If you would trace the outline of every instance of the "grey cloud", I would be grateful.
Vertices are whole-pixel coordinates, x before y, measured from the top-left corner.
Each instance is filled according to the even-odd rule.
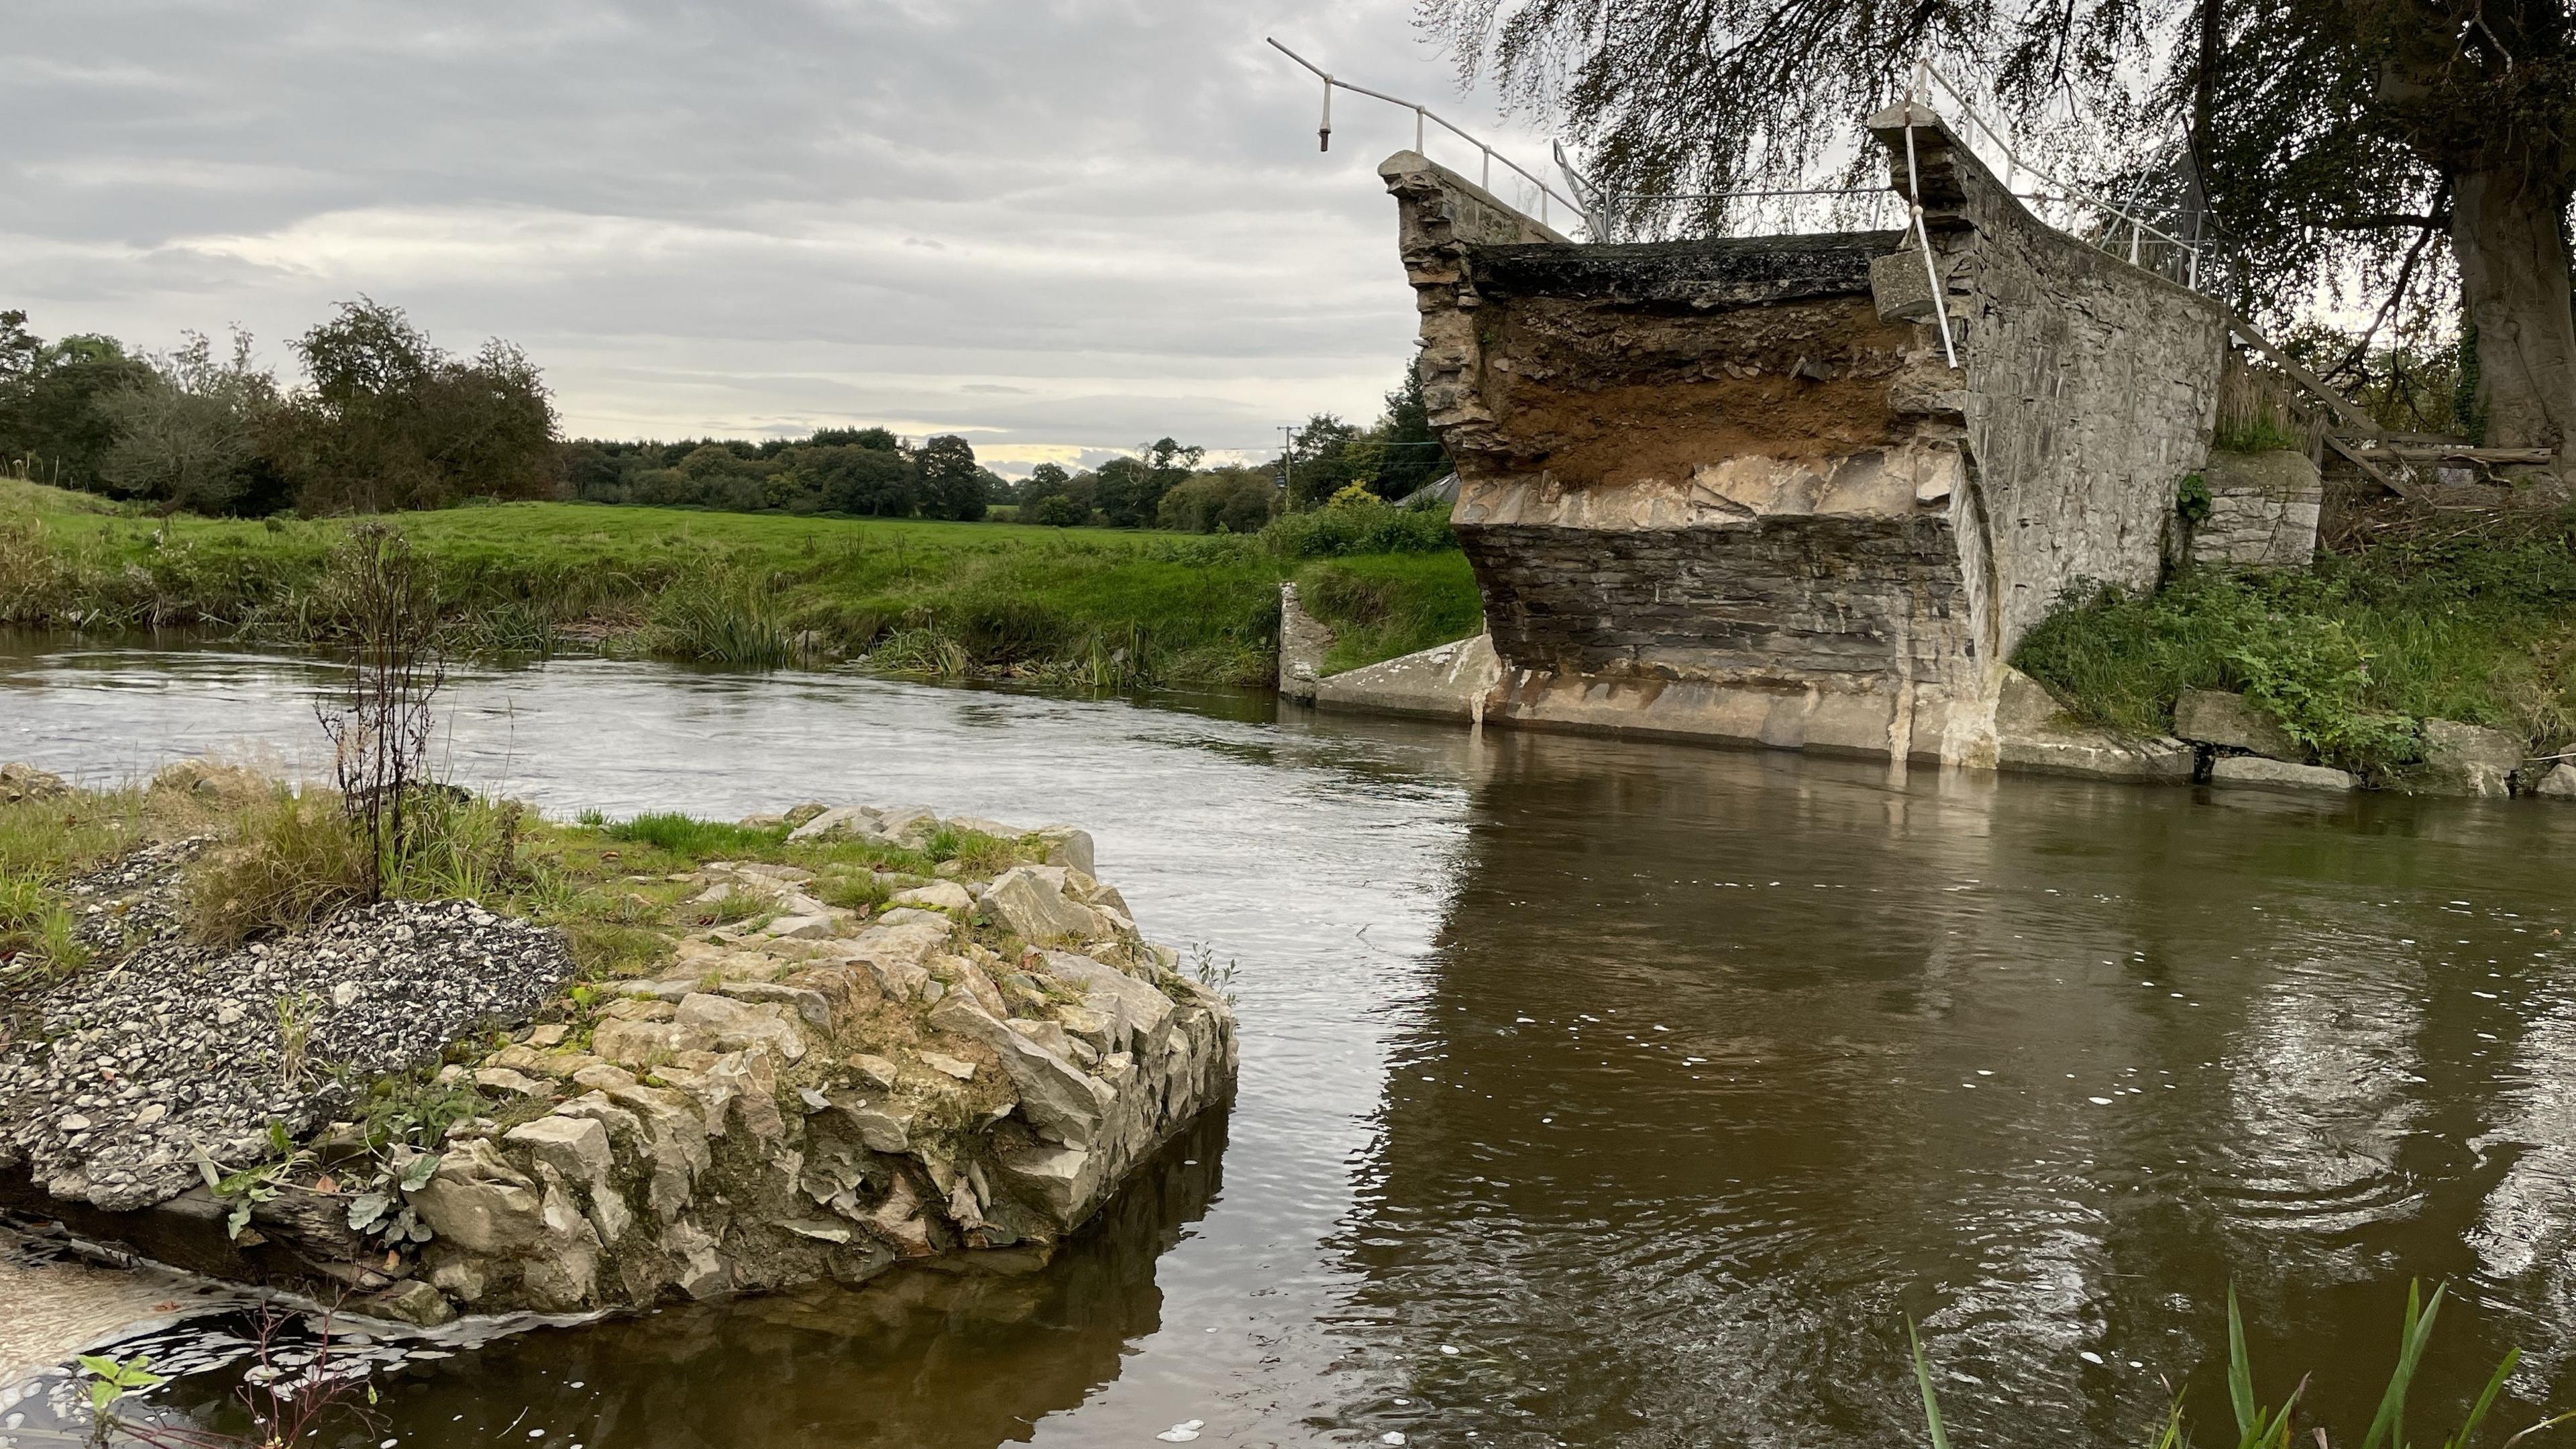
[[[359,291],[403,305],[451,347],[506,335],[545,365],[571,428],[619,435],[784,432],[847,422],[964,429],[983,446],[1123,448],[1166,433],[1228,447],[1275,436],[1270,425],[1320,409],[1369,416],[1410,355],[1412,315],[1373,162],[1411,138],[1402,113],[1344,100],[1331,155],[1314,152],[1315,83],[1259,42],[1273,31],[1353,77],[1424,98],[1475,125],[1492,107],[1451,96],[1448,67],[1417,40],[1406,0],[1327,4],[976,0],[714,7],[675,0],[328,4],[249,0],[42,0],[13,7],[13,46],[0,56],[0,183],[14,203],[0,223],[0,274],[43,331],[106,330],[157,347],[184,329],[246,324],[281,361],[283,341]]]

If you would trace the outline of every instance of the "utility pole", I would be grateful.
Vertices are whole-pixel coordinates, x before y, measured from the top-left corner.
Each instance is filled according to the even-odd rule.
[[[1282,453],[1279,466],[1279,485],[1283,506],[1288,495],[1291,478],[1291,467],[1296,429],[1294,425],[1278,425],[1283,435]]]

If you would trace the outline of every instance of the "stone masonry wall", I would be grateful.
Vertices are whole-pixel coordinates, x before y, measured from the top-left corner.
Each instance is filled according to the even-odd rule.
[[[2144,589],[2156,584],[2180,481],[2207,460],[2228,322],[2224,306],[2040,223],[1932,113],[1916,108],[1913,140],[1928,228],[1941,258],[1963,373],[1951,375],[1930,356],[1919,364],[1917,389],[1953,398],[1967,435],[1970,485],[1991,529],[1998,653],[2003,656],[2079,581]],[[1891,184],[1902,194],[1908,187],[1904,109],[1873,116],[1870,127],[1889,153]]]

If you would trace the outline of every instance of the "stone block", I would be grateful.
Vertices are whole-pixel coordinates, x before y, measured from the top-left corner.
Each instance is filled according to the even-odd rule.
[[[807,820],[791,832],[789,838],[794,841],[812,841],[852,835],[865,837],[876,834],[875,822],[878,812],[867,806],[844,806],[825,810]]]
[[[673,1026],[684,1031],[693,1031],[714,1043],[714,1049],[729,1053],[763,1045],[787,1062],[799,1061],[807,1050],[803,1039],[778,1006],[747,1004],[727,997],[700,992],[689,995],[680,1002]]]
[[[952,881],[943,881],[898,891],[889,898],[890,905],[911,906],[932,910],[960,912],[972,909],[975,899],[964,887]]]
[[[2576,800],[2576,764],[2561,762],[2548,769],[2531,792],[2546,798]]]
[[[1282,615],[1277,688],[1283,697],[1309,703],[1316,697],[1316,683],[1324,673],[1324,660],[1337,638],[1331,629],[1302,608],[1297,585],[1290,581],[1281,583]]]
[[[2194,751],[2182,741],[2164,738],[2133,739],[2096,730],[1998,737],[1996,767],[2005,770],[2093,778],[2134,783],[2188,784],[2195,770]]]
[[[1935,298],[1925,258],[1918,246],[1908,245],[1901,250],[1870,259],[1869,282],[1874,305],[1882,321],[1930,321],[1936,318]]]
[[[2304,761],[2308,754],[2274,721],[2253,708],[2241,695],[2217,690],[2184,690],[2175,708],[2175,733],[2183,740],[2290,761]]]
[[[438,1327],[454,1320],[456,1312],[444,1295],[429,1283],[415,1279],[396,1284],[360,1302],[359,1307],[368,1313],[425,1328]]]
[[[2324,488],[2317,467],[2301,452],[2275,450],[2256,453],[2213,452],[2201,473],[2210,495],[2211,514],[2191,529],[2188,555],[2193,562],[2208,565],[2275,568],[2305,567],[2315,555]]]
[[[1090,1146],[1114,1095],[1108,1087],[1089,1077],[1066,1056],[1009,1028],[961,992],[944,998],[928,1015],[932,1028],[953,1033],[991,1049],[1019,1095],[1021,1113],[1045,1135],[1072,1146]]]
[[[1096,873],[1094,840],[1088,832],[1076,826],[1058,823],[1040,826],[1031,833],[1047,845],[1046,865],[1075,869],[1090,874]]]
[[[69,793],[69,787],[60,777],[22,762],[0,763],[0,805],[57,798]]]
[[[640,1069],[662,1064],[684,1051],[703,1050],[713,1045],[713,1038],[704,1033],[668,1022],[623,1020],[612,1018],[600,1021],[593,1034],[593,1053],[614,1066]]]
[[[1097,1155],[1075,1147],[1040,1147],[1002,1154],[996,1161],[997,1172],[1007,1189],[1042,1212],[1060,1229],[1069,1230],[1087,1216],[1099,1196],[1101,1168]]]
[[[1034,944],[1068,939],[1088,941],[1108,934],[1108,925],[1096,911],[1066,896],[1060,878],[1050,881],[1037,867],[1019,866],[1003,873],[987,889],[979,905],[985,918],[1023,940]]]
[[[411,1205],[433,1232],[461,1249],[480,1254],[511,1253],[534,1247],[545,1234],[541,1200],[529,1178],[510,1165],[487,1139],[473,1139],[447,1152],[432,1180],[411,1196]]]
[[[2526,753],[2523,739],[2503,732],[2449,720],[2429,719],[2422,724],[2426,759],[2407,779],[2408,788],[2415,793],[2466,796],[2500,797],[2508,795]]]
[[[1490,636],[1482,635],[1320,678],[1312,699],[1320,706],[1393,714],[1465,720],[1481,719],[1487,695],[1500,680],[1502,669]]]
[[[2211,784],[2223,786],[2334,792],[2348,792],[2357,788],[2357,781],[2349,773],[2328,767],[2300,764],[2260,756],[2246,755],[2222,757],[2212,765]]]
[[[612,1160],[609,1132],[600,1121],[583,1116],[550,1115],[511,1129],[504,1137],[506,1144],[528,1150],[535,1160],[554,1167],[568,1179],[581,1182],[604,1181]]]

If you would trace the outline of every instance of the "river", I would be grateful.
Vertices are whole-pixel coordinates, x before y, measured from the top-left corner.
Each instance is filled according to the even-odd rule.
[[[2416,1395],[2415,1437],[2437,1441],[2507,1347],[2523,1349],[2496,1421],[2511,1429],[2576,1396],[2576,960],[2566,948],[2576,810],[2543,803],[2320,799],[1912,771],[1854,762],[1320,716],[1254,699],[1091,701],[920,686],[843,674],[725,673],[579,659],[450,676],[444,768],[557,813],[675,808],[721,816],[847,799],[1083,823],[1149,935],[1237,961],[1244,1067],[1234,1108],[1181,1143],[1057,1264],[1021,1280],[917,1274],[868,1290],[697,1306],[503,1339],[384,1379],[381,1438],[408,1446],[938,1446],[1146,1444],[1192,1420],[1201,1444],[1812,1445],[1920,1441],[1905,1320],[1917,1320],[1960,1449],[2149,1439],[2175,1383],[2207,1439],[2225,1438],[2224,1299],[2231,1281],[2245,1304],[2259,1393],[2276,1403],[2302,1375],[2337,1444],[2358,1443],[2392,1358],[2409,1279],[2451,1286]],[[310,699],[328,665],[210,649],[95,648],[0,642],[0,756],[99,781],[200,752],[316,758]]]

